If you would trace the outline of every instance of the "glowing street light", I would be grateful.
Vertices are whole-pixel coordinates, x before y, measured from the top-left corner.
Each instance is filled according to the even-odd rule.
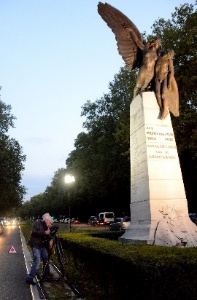
[[[71,233],[71,212],[70,197],[70,190],[69,188],[72,183],[75,182],[75,177],[71,175],[67,174],[64,179],[65,179],[65,182],[68,186],[68,195],[69,211],[69,217],[70,231]]]
[[[67,174],[66,176],[65,174],[65,183],[67,184],[71,184],[69,183],[75,182],[75,177],[71,175]]]

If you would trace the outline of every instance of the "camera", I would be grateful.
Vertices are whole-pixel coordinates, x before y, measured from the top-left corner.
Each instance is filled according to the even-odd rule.
[[[59,228],[58,226],[52,226],[50,229],[52,237],[53,236],[55,236]]]

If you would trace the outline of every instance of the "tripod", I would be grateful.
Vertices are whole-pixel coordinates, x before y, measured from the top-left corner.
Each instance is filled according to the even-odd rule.
[[[54,251],[55,252],[57,253],[57,257],[60,265],[61,277],[59,278],[65,278],[67,274],[66,273],[66,260],[64,254],[64,252],[61,241],[56,232],[55,232],[51,240],[48,241],[48,248],[47,246],[48,254],[48,259],[45,264],[44,264],[42,273],[40,277],[40,281],[43,281],[45,272],[48,265],[49,265],[50,259]]]
[[[60,239],[57,235],[56,233],[54,240],[55,250],[56,248],[58,260],[60,264],[61,274],[62,272],[62,277],[66,277],[66,275],[68,275],[66,271],[66,260],[65,258],[63,249],[62,244]]]
[[[50,258],[53,252],[56,251],[58,260],[60,265],[60,270],[61,274],[60,278],[55,281],[63,280],[72,290],[77,296],[83,298],[83,297],[81,293],[77,287],[72,283],[69,281],[68,276],[69,278],[66,265],[66,260],[64,254],[64,252],[61,241],[57,234],[57,229],[55,233],[53,236],[53,238],[49,241],[49,245],[48,250],[49,256],[48,260],[45,265],[44,265],[42,274],[40,278],[41,283],[42,282],[44,273],[45,273],[46,266],[49,264]],[[54,267],[55,267],[54,263],[52,263]]]

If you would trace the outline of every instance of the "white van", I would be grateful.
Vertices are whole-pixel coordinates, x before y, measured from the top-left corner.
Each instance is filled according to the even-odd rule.
[[[105,224],[111,224],[109,223],[114,222],[115,217],[114,212],[101,212],[100,214],[99,212],[98,219],[100,225]]]

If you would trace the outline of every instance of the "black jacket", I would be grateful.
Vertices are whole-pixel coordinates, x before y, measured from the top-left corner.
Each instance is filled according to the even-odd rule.
[[[49,236],[50,235],[46,235],[45,232],[48,228],[46,225],[45,221],[41,220],[37,220],[34,224],[30,235],[29,244],[32,247],[40,248],[42,247],[46,247],[48,246]]]

